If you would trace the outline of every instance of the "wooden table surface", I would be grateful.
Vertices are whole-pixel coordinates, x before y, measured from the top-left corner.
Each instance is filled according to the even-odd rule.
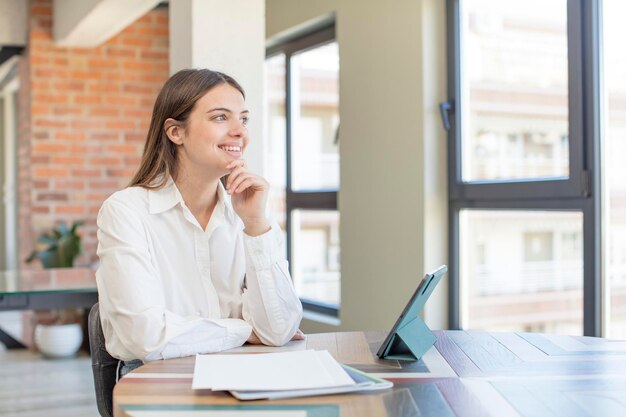
[[[385,336],[383,332],[366,332],[311,334],[303,342],[292,342],[279,350],[307,349],[328,350],[337,360],[394,382],[394,389],[369,393],[313,397],[276,401],[239,402],[226,393],[191,390],[194,357],[148,363],[121,380],[114,389],[114,415],[118,417],[197,416],[251,416],[364,417],[368,416],[455,417],[515,416],[566,417],[626,417],[626,341],[529,333],[491,333],[476,331],[438,331],[436,345],[418,362],[381,361],[374,355]],[[271,351],[266,347],[244,347],[233,351]]]

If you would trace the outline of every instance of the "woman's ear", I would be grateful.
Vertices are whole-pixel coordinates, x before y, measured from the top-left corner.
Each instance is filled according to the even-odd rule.
[[[184,133],[184,129],[180,122],[171,118],[167,118],[164,123],[163,128],[167,136],[171,141],[177,145],[182,145]]]

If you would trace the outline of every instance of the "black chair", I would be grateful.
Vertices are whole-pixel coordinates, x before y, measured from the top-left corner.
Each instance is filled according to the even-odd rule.
[[[97,302],[91,309],[88,319],[88,331],[93,373],[98,411],[102,417],[113,417],[112,404],[112,399],[113,389],[116,383],[118,364],[119,360],[113,357],[106,351],[105,340],[100,319],[99,305]]]

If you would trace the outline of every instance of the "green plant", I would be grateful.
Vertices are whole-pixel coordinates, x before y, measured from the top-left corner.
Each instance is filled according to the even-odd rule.
[[[36,259],[40,260],[44,268],[57,268],[72,267],[76,258],[82,253],[82,249],[81,236],[77,234],[77,229],[85,223],[81,221],[74,222],[69,228],[63,220],[57,227],[41,235],[37,240],[41,245],[48,245],[44,248],[39,250],[35,249],[25,261],[29,263]]]

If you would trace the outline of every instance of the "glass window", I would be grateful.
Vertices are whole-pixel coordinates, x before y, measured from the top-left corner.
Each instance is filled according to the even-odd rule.
[[[604,94],[605,114],[604,112],[605,129],[604,133],[606,186],[604,203],[608,205],[606,224],[607,266],[609,313],[607,330],[609,337],[626,338],[626,181],[626,165],[623,160],[626,153],[626,62],[624,58],[623,40],[626,36],[626,27],[623,22],[623,17],[626,12],[626,3],[621,0],[603,0],[603,53],[604,59],[603,72],[605,89]]]
[[[506,1],[500,0],[465,0],[460,2],[461,18],[460,36],[461,42],[461,68],[462,178],[464,182],[556,177],[569,177],[567,0],[555,0]]]
[[[339,163],[338,140],[339,115],[338,110],[339,99],[338,80],[339,60],[337,42],[332,43],[304,51],[293,55],[291,60],[292,82],[291,94],[292,100],[292,187],[294,191],[308,190],[339,189]]]
[[[340,272],[339,249],[339,211],[323,210],[293,210],[292,215],[292,269],[295,288],[300,297],[307,300],[332,305],[340,305]]]
[[[599,335],[602,329],[600,281],[600,213],[598,209],[600,177],[597,156],[599,94],[595,89],[598,82],[599,52],[592,44],[597,37],[598,2],[574,0],[449,0],[449,98],[440,107],[445,127],[449,129],[450,285],[450,327],[495,330],[521,330],[572,334]]]
[[[527,331],[582,335],[583,329],[583,264],[582,237],[583,217],[581,212],[567,211],[475,210],[465,209],[460,212],[460,236],[462,303],[462,323],[464,328],[498,331]]]
[[[306,310],[337,317],[340,303],[339,218],[337,207],[337,193],[340,185],[338,144],[339,138],[339,57],[334,27],[327,27],[308,35],[287,41],[268,49],[265,67],[266,108],[267,120],[265,161],[267,168],[266,175],[271,185],[270,208],[286,232],[286,250],[295,287]]]

